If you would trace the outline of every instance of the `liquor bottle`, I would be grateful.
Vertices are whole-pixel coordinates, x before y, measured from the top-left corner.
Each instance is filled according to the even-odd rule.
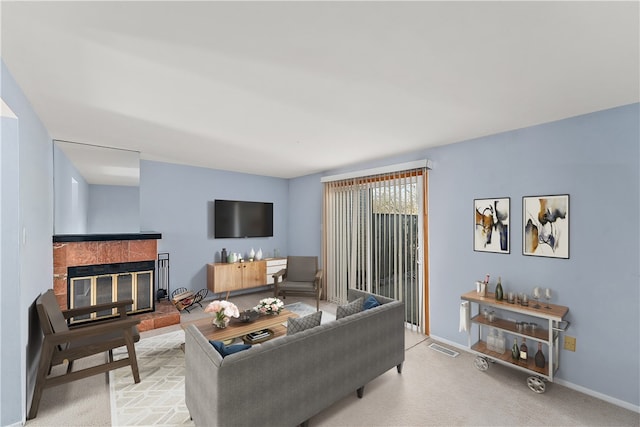
[[[512,355],[512,359],[515,361],[519,360],[520,355],[520,351],[517,342],[517,338],[514,338],[514,343],[511,351]]]
[[[488,292],[489,292],[489,274],[487,274],[483,283],[483,285],[481,285],[481,292],[483,297],[486,297]]]
[[[528,353],[528,348],[526,344],[526,340],[524,337],[522,340],[522,343],[520,347],[520,361],[527,363]]]
[[[495,295],[495,299],[498,301],[502,301],[503,299],[503,289],[501,283],[501,278],[499,275],[496,287]]]
[[[534,359],[535,361],[535,365],[540,368],[544,368],[546,363],[545,357],[543,352],[542,351],[542,343],[538,343],[538,350],[536,354]]]

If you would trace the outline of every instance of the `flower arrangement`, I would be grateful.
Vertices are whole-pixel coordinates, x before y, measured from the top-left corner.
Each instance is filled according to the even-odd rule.
[[[204,311],[210,313],[214,313],[214,318],[213,323],[220,328],[226,327],[231,317],[239,318],[239,311],[236,305],[228,301],[224,300],[215,300],[207,305]]]
[[[261,314],[279,314],[284,307],[284,303],[279,299],[271,297],[272,298],[267,298],[260,300],[258,305],[253,309]]]

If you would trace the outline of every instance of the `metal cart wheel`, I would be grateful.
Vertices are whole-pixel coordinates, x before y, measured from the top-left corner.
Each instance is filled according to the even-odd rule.
[[[533,376],[529,376],[527,379],[527,385],[530,389],[536,393],[544,393],[546,389],[546,385],[543,380],[537,377]]]
[[[489,366],[487,361],[484,357],[477,356],[474,361],[474,365],[477,369],[481,371],[485,371],[487,370]]]

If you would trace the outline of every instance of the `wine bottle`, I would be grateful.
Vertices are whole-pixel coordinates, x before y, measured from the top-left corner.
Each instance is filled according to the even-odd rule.
[[[519,360],[520,355],[520,351],[517,342],[517,338],[514,338],[514,343],[511,351],[512,353],[512,359],[515,361]]]
[[[495,299],[498,301],[502,301],[503,299],[503,289],[501,283],[501,278],[499,275],[496,287],[495,295]]]
[[[535,365],[540,368],[544,368],[546,364],[546,362],[544,354],[542,351],[542,343],[538,343],[538,350],[536,354],[535,355],[534,362],[535,360]]]
[[[526,344],[526,340],[524,337],[522,340],[522,343],[520,347],[520,361],[527,363],[528,353],[528,348]]]

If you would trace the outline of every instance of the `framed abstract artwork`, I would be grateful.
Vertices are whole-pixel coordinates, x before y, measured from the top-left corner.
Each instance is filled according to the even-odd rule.
[[[559,258],[569,259],[569,194],[564,195],[536,196],[523,197],[523,255]]]
[[[510,198],[474,199],[474,251],[501,253],[507,254],[510,253]]]

